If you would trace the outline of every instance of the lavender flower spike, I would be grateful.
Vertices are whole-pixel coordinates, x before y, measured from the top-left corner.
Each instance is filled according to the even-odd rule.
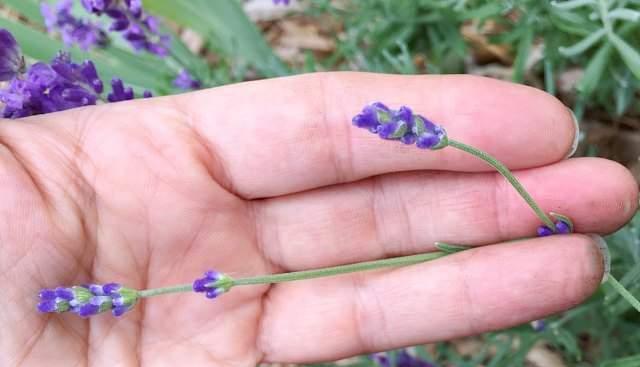
[[[574,228],[573,223],[569,217],[560,214],[554,213],[550,213],[550,216],[556,220],[555,222],[554,229],[549,228],[547,225],[543,225],[537,228],[537,236],[542,237],[549,236],[555,234],[565,234],[572,233]]]
[[[185,90],[200,89],[201,85],[200,81],[196,80],[187,70],[183,69],[177,76],[173,81],[173,85],[178,88]]]
[[[137,301],[138,297],[138,292],[133,289],[123,287],[116,283],[109,283],[104,285],[92,284],[68,287],[60,287],[53,289],[42,289],[39,295],[40,301],[37,306],[38,311],[45,313],[52,313],[73,312],[82,317],[87,317],[111,310],[114,316],[119,316],[131,309]]]
[[[11,79],[21,72],[24,67],[24,64],[20,49],[15,39],[10,32],[4,29],[0,29],[0,81],[7,81]]]
[[[40,9],[48,32],[53,33],[59,32],[62,39],[65,45],[70,46],[76,44],[82,49],[86,51],[96,46],[100,47],[105,46],[108,42],[107,34],[99,27],[88,21],[82,20],[76,17],[72,14],[73,0],[61,0],[55,6],[55,10],[49,3],[43,2]]]
[[[378,134],[381,138],[391,140],[399,140],[403,143],[409,145],[415,144],[418,148],[434,150],[443,148],[448,145],[448,138],[445,130],[440,126],[435,124],[423,116],[413,113],[409,107],[403,106],[396,110],[392,110],[380,102],[375,102],[364,107],[362,111],[353,118],[352,122],[355,126],[366,129],[373,133]]]
[[[207,298],[211,299],[215,298],[229,290],[233,284],[233,280],[227,275],[214,271],[210,270],[204,273],[204,277],[196,279],[193,283],[193,290],[198,293],[204,293]]]

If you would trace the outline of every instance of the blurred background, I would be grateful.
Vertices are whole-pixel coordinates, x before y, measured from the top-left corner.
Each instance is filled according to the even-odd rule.
[[[607,157],[623,164],[640,180],[640,0],[579,0],[559,1],[517,0],[501,1],[479,0],[187,0],[183,1],[165,0],[121,0],[122,12],[99,8],[104,2],[89,0],[0,0],[0,28],[11,30],[26,57],[26,67],[38,61],[50,62],[61,49],[70,52],[73,61],[92,60],[105,86],[105,94],[112,92],[111,79],[117,77],[133,90],[132,98],[148,90],[155,95],[166,95],[249,80],[318,71],[347,70],[403,74],[462,73],[480,75],[527,84],[553,94],[574,110],[581,127],[578,155]],[[569,311],[538,322],[480,336],[327,363],[322,366],[425,366],[487,367],[510,366],[554,367],[573,366],[640,367],[640,314],[605,285],[585,303]],[[613,273],[636,297],[640,297],[640,215],[607,239],[612,251]],[[82,104],[108,103],[110,98],[99,98]],[[10,82],[0,82],[0,89],[9,90]],[[33,109],[30,114],[44,113]]]

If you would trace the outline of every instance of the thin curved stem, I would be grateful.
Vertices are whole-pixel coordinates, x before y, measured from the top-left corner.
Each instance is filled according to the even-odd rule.
[[[507,167],[495,158],[483,151],[463,143],[450,139],[448,145],[473,155],[483,160],[497,170],[515,189],[545,225],[555,232],[556,231],[554,222],[551,219],[538,205],[533,198]]]

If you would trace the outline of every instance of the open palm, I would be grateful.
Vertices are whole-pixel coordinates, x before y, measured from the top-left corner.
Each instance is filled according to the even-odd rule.
[[[513,190],[480,161],[450,149],[430,153],[382,140],[350,126],[350,118],[366,103],[377,99],[395,107],[403,103],[445,126],[451,136],[490,151],[513,169],[545,209],[564,213],[575,219],[577,232],[608,233],[622,225],[637,208],[637,187],[628,172],[613,162],[597,159],[565,159],[576,132],[569,112],[552,97],[530,88],[474,77],[403,77],[345,73],[330,73],[254,82],[177,96],[119,103],[0,123],[0,365],[190,365],[247,366],[262,361],[304,362],[335,359],[360,353],[473,334],[514,325],[571,307],[593,292],[602,278],[602,260],[591,238],[578,234],[500,244],[533,233],[539,222]],[[42,287],[113,281],[140,289],[190,282],[209,268],[240,276],[307,269],[432,250],[434,240],[485,246],[433,262],[404,268],[270,286],[240,287],[214,301],[194,293],[146,299],[119,319],[105,313],[85,320],[71,314],[37,314],[37,292]]]

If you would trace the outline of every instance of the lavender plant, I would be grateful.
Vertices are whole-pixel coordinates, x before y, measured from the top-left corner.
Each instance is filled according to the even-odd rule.
[[[115,78],[111,81],[112,90],[105,98],[103,84],[92,61],[86,60],[80,64],[75,64],[67,53],[61,52],[49,63],[38,62],[26,68],[18,45],[11,33],[4,29],[0,29],[0,45],[2,50],[0,54],[0,81],[8,81],[7,87],[0,89],[0,100],[4,105],[1,111],[1,116],[5,118],[17,118],[65,110],[90,105],[94,105],[100,100],[107,102],[115,102],[133,99],[135,95],[130,87],[125,87],[121,79]],[[151,92],[145,91],[143,97],[151,97]]]

